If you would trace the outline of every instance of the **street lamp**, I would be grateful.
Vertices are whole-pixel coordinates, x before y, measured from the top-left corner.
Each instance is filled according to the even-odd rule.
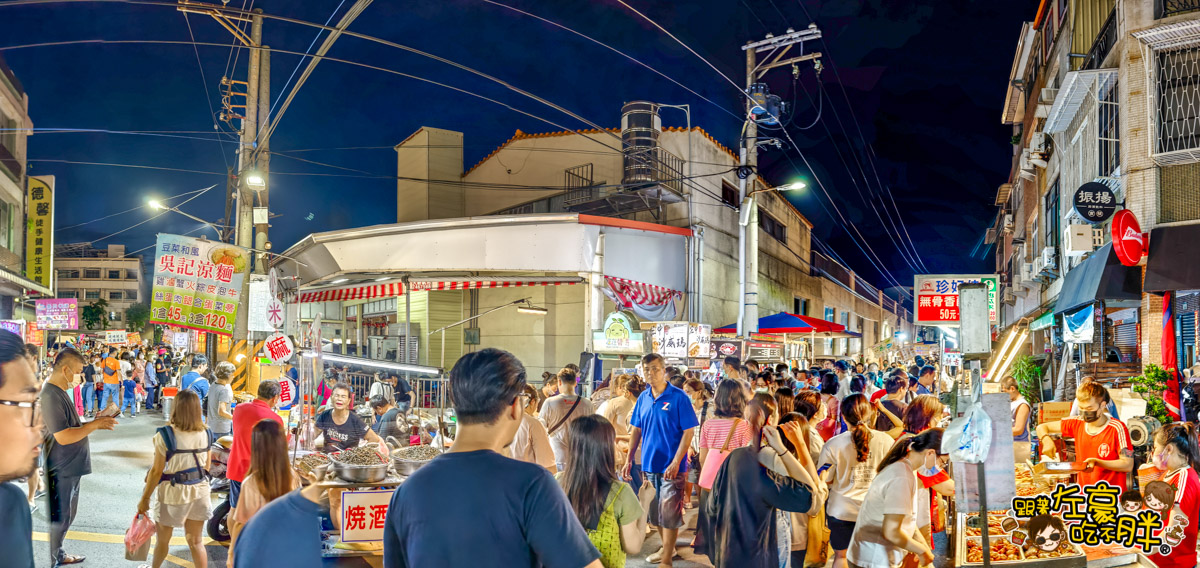
[[[150,208],[154,210],[171,211],[177,213],[208,226],[212,228],[217,234],[219,238],[223,239],[223,233],[222,229],[226,226],[212,223],[174,207],[167,205],[156,199],[150,199],[146,202]]]
[[[737,325],[737,335],[744,337],[748,326],[753,331],[757,331],[758,312],[757,307],[758,270],[757,266],[758,236],[757,204],[753,197],[757,194],[768,191],[790,191],[804,189],[807,185],[802,180],[774,187],[754,189],[746,193],[739,211],[739,285],[741,301],[739,307]],[[753,255],[747,263],[746,255],[747,248]],[[748,300],[752,295],[755,299],[752,304]]]
[[[245,182],[248,187],[257,191],[264,189],[266,186],[266,180],[262,174],[256,171],[250,171],[245,174]]]

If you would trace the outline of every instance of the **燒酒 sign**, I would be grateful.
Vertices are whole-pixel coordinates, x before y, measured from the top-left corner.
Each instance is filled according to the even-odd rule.
[[[387,514],[394,489],[380,490],[347,491],[342,494],[342,514],[341,541],[346,543],[355,542],[367,542],[382,541]]]
[[[963,283],[983,282],[988,288],[988,301],[989,321],[994,322],[998,321],[998,303],[997,298],[999,279],[996,274],[989,275],[916,275],[914,281],[915,325],[944,325],[957,326],[960,320],[959,297],[958,286]]]
[[[229,244],[176,235],[159,234],[157,242],[154,277],[151,296],[151,323],[175,326],[227,336],[232,335],[250,259],[249,251]]]

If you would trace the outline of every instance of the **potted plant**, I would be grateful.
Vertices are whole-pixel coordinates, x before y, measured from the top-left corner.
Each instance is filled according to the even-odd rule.
[[[1156,418],[1162,424],[1167,424],[1173,421],[1163,397],[1163,392],[1167,389],[1167,385],[1170,375],[1166,369],[1154,364],[1149,364],[1144,367],[1142,376],[1130,377],[1134,392],[1139,394],[1147,403],[1145,415]]]

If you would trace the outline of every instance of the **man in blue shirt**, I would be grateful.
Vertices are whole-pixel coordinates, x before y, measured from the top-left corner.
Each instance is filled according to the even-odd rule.
[[[191,370],[181,378],[180,384],[180,388],[185,390],[189,389],[195,391],[202,400],[206,397],[209,391],[209,381],[202,375],[207,371],[208,363],[207,358],[203,355],[198,354],[193,357]]]
[[[458,422],[457,435],[451,449],[415,472],[396,490],[388,508],[384,531],[384,568],[499,568],[540,566],[547,568],[601,568],[600,557],[559,485],[544,467],[508,458],[507,448],[523,421],[523,410],[529,403],[523,393],[526,383],[525,368],[510,352],[489,348],[461,357],[450,372],[449,385]],[[288,565],[274,560],[270,565]]]
[[[146,392],[145,409],[148,411],[154,408],[157,398],[156,394],[158,383],[155,363],[156,356],[150,352],[145,365],[145,388]]]
[[[324,489],[316,483],[312,483],[302,489],[296,490],[271,502],[254,515],[241,531],[232,550],[233,568],[256,568],[264,566],[287,566],[291,568],[312,568],[337,565],[337,559],[323,559],[321,540],[321,499]]]
[[[936,377],[936,369],[932,366],[924,366],[919,370],[917,393],[919,395],[934,395],[934,384]]]
[[[650,563],[670,566],[675,555],[675,544],[679,529],[684,525],[683,516],[685,502],[684,483],[686,479],[688,450],[699,423],[690,399],[684,391],[670,384],[667,379],[665,361],[661,355],[652,352],[642,358],[642,367],[647,376],[650,387],[639,396],[631,415],[632,428],[629,455],[635,455],[641,446],[642,466],[646,478],[654,487],[656,495],[649,508],[649,522],[658,527],[663,545],[662,549],[646,558]],[[625,465],[624,479],[631,480],[632,459]]]

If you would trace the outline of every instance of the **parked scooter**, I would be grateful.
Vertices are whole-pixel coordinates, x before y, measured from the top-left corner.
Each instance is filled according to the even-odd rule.
[[[233,440],[232,436],[223,436],[215,441],[210,448],[209,457],[210,486],[212,495],[219,495],[224,497],[222,503],[215,508],[212,516],[207,523],[207,534],[215,542],[225,544],[229,542],[231,537],[228,530],[228,517],[231,507],[229,495],[230,481],[227,476],[228,461]]]

